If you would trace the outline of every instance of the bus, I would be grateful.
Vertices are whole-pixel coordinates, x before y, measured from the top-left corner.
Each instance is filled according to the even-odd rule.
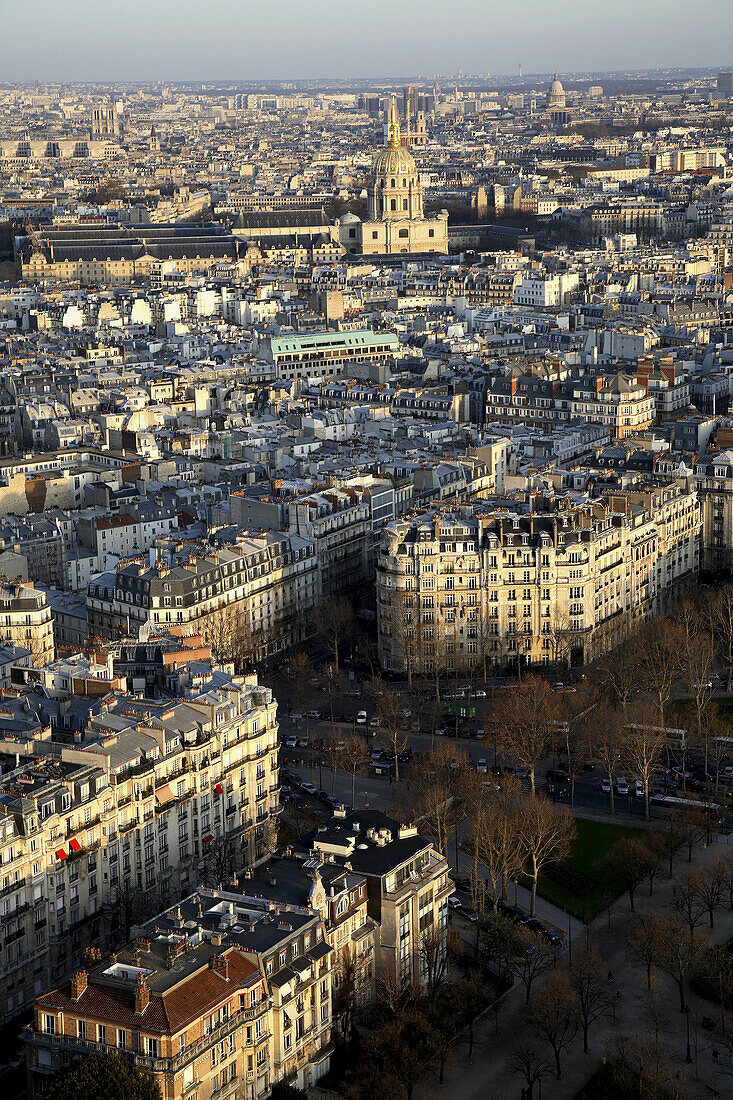
[[[723,821],[723,812],[721,807],[718,803],[664,794],[653,794],[650,799],[650,804],[662,809],[679,810],[691,810],[713,818],[721,828]]]

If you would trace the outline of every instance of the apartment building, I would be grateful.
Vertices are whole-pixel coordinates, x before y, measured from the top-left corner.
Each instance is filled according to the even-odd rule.
[[[310,1088],[330,1067],[332,1018],[331,1008],[334,953],[326,938],[323,919],[314,908],[256,896],[246,881],[227,890],[211,890],[200,888],[178,905],[156,916],[141,930],[145,935],[156,929],[171,936],[188,924],[198,926],[202,937],[217,936],[222,947],[236,946],[263,974],[270,1007],[269,1016],[253,1023],[245,1070],[247,1083],[283,1081],[301,1088]],[[239,1095],[247,1097],[261,1094],[244,1090]]]
[[[211,671],[190,677],[183,698],[155,703],[133,696],[107,696],[73,744],[33,741],[37,752],[4,776],[0,789],[0,857],[5,965],[0,986],[5,1020],[28,1007],[45,983],[67,978],[79,964],[86,945],[101,946],[125,937],[126,912],[151,898],[166,902],[188,893],[202,876],[258,864],[273,850],[276,817],[279,812],[276,705],[271,693],[251,676],[242,678]],[[72,684],[60,681],[49,688],[69,692]]]
[[[235,543],[217,548],[204,544],[172,549],[165,565],[160,557],[153,565],[140,559],[124,563],[89,582],[87,595],[87,616],[90,636],[113,639],[148,622],[164,631],[168,625],[186,625],[203,635],[220,658],[229,659],[229,654],[216,652],[230,644],[226,627],[236,623],[240,655],[252,652],[263,654],[291,646],[306,636],[306,613],[314,606],[319,588],[319,565],[314,544],[298,535],[269,531],[260,534],[240,536]]]
[[[467,669],[481,662],[502,666],[585,663],[617,644],[636,620],[663,613],[698,573],[701,514],[696,496],[687,482],[649,487],[647,492],[614,492],[572,507],[551,507],[535,501],[532,512],[519,513],[468,505],[457,511],[433,511],[388,525],[384,533],[376,581],[380,660],[385,671],[429,673],[436,669]]]
[[[89,948],[85,966],[75,971],[69,981],[39,997],[34,1006],[34,1021],[26,1031],[29,1099],[40,1100],[54,1072],[68,1058],[108,1050],[128,1061],[157,1083],[163,1100],[181,1100],[192,1095],[220,1100],[233,1097],[255,1100],[270,1094],[269,1056],[262,1060],[266,1070],[259,1075],[254,1068],[263,1051],[269,1054],[270,1001],[263,974],[256,963],[237,947],[222,945],[218,933],[199,934],[195,927],[139,935],[131,945],[101,961],[99,949]]]
[[[34,665],[40,665],[53,659],[55,650],[52,615],[47,593],[40,589],[35,588],[30,581],[10,586],[0,586],[0,642],[7,645],[18,646],[30,651]]]
[[[708,573],[725,575],[733,571],[733,450],[723,450],[698,459],[695,464],[694,471],[697,491],[702,511],[702,569]]]
[[[322,860],[330,860],[366,880],[367,913],[378,928],[375,944],[375,972],[377,981],[392,978],[401,983],[418,985],[426,980],[426,947],[428,942],[443,950],[447,925],[447,900],[453,889],[447,861],[435,848],[432,841],[420,835],[414,824],[403,824],[379,811],[361,810],[349,813],[338,809],[329,825],[305,836],[298,842]]]
[[[535,425],[546,425],[551,422],[568,422],[576,418],[604,426],[614,438],[621,438],[653,424],[656,410],[654,397],[648,393],[648,378],[638,379],[622,374],[607,375],[600,373],[562,382],[556,378],[537,377],[533,374],[515,374],[493,378],[486,390],[486,421],[502,419]]]

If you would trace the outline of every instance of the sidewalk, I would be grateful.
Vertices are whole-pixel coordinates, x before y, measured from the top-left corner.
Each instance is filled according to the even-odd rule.
[[[626,939],[633,923],[626,896],[612,905],[610,932],[605,912],[579,935],[574,933],[574,943],[588,938],[614,976],[614,989],[623,992],[616,1010],[616,1025],[610,1018],[601,1021],[589,1030],[589,1055],[582,1053],[582,1037],[577,1036],[563,1058],[563,1076],[558,1082],[553,1075],[542,1079],[542,1100],[571,1100],[595,1071],[603,1057],[618,1051],[619,1042],[635,1040],[643,1032],[651,1010],[644,968],[627,956]],[[467,1057],[465,1044],[460,1044],[446,1069],[443,1085],[428,1079],[415,1091],[416,1100],[450,1100],[459,1095],[462,1100],[519,1099],[523,1081],[510,1064],[512,1042],[523,1030],[525,1016],[524,987],[520,985],[505,996],[499,1018],[499,1033],[495,1036],[493,1022],[484,1019],[477,1029],[472,1060]],[[679,1011],[677,988],[671,980],[660,975],[656,981],[657,1001],[661,1000],[663,1011],[657,1014],[661,1041],[668,1051],[667,1063],[684,1088],[684,1095],[694,1099],[733,1095],[733,1079],[712,1057],[717,1032],[707,1033],[698,1026],[703,1014],[718,1020],[717,1007],[688,990],[692,1064],[685,1064],[687,1020]],[[637,908],[663,909],[671,900],[672,881],[665,879],[655,884],[654,895],[650,899],[643,888],[638,893]],[[733,913],[726,908],[716,912],[714,929],[701,928],[697,931],[710,937],[711,942],[721,943],[733,937]],[[698,848],[693,854],[693,867],[702,863],[717,850],[726,851],[726,837],[706,849]],[[683,858],[676,861],[676,871],[689,866]]]

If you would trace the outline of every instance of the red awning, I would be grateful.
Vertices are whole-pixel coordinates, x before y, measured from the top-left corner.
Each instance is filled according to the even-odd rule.
[[[222,794],[223,792],[223,788],[221,784],[217,783],[214,788],[216,793],[218,794]]]
[[[203,837],[203,842],[206,843],[210,842],[213,838],[213,834],[208,834]]]
[[[70,847],[71,851],[77,853],[81,851],[81,845],[79,841],[75,838],[70,841]]]
[[[164,805],[173,800],[175,797],[169,785],[164,785],[155,791],[155,798],[159,805]]]
[[[63,860],[67,858],[67,853],[64,848],[59,848],[61,849],[56,850],[56,856],[58,860]]]

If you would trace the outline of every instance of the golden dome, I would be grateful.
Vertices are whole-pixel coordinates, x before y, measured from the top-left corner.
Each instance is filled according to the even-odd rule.
[[[405,176],[417,173],[416,163],[412,155],[406,147],[402,146],[400,128],[395,97],[393,96],[391,101],[388,126],[387,146],[378,154],[373,166],[373,177],[383,175]]]

